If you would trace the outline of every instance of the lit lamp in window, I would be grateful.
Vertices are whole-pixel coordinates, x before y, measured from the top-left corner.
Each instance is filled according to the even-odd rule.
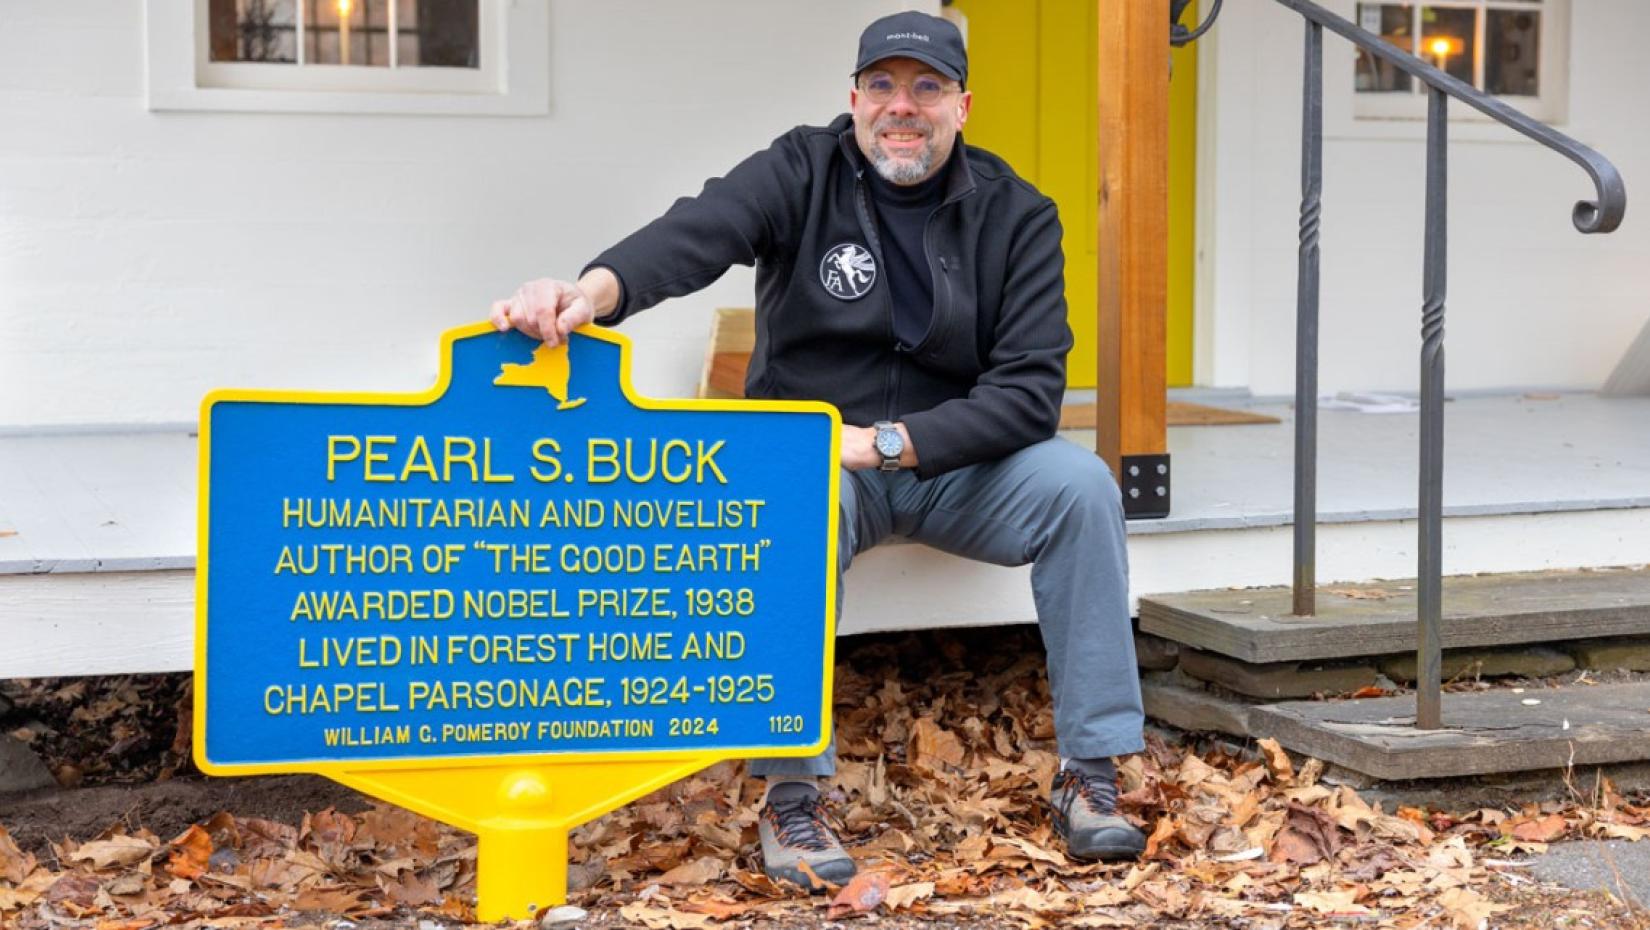
[[[339,57],[340,64],[346,65],[350,64],[350,32],[349,19],[353,4],[353,0],[336,0],[339,26]]]
[[[1441,70],[1447,70],[1448,59],[1453,56],[1461,54],[1464,50],[1464,40],[1459,37],[1443,35],[1434,35],[1426,38],[1423,43],[1426,52],[1433,56],[1437,67]]]

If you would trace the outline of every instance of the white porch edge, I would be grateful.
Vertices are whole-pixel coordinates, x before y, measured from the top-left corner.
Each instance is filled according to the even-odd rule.
[[[0,678],[179,671],[193,664],[194,570],[169,570],[0,575],[6,646],[0,653]],[[911,543],[882,546],[860,557],[848,574],[841,634],[1034,622],[1029,569],[982,565]],[[1445,573],[1459,574],[1650,563],[1650,515],[1643,508],[1448,518],[1445,529]],[[1291,535],[1287,524],[1240,529],[1130,535],[1131,607],[1140,596],[1186,590],[1289,583]],[[1318,532],[1320,580],[1351,582],[1414,576],[1416,527],[1413,520],[1321,524]]]

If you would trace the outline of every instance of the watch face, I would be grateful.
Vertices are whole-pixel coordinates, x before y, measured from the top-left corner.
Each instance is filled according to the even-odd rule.
[[[903,439],[896,430],[879,430],[875,438],[875,446],[878,452],[885,456],[891,457],[898,456],[903,450]]]

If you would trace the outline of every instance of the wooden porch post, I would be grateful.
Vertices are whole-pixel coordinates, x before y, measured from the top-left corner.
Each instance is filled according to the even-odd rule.
[[[1170,501],[1165,412],[1165,322],[1167,285],[1169,22],[1169,0],[1098,0],[1099,159],[1097,452],[1109,463],[1123,490],[1125,509],[1130,516],[1167,516]]]

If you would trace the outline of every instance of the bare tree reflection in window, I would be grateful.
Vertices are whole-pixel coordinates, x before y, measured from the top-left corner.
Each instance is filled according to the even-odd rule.
[[[210,58],[214,61],[234,61],[291,63],[296,61],[295,28],[295,0],[209,0],[208,9],[209,43]]]
[[[1357,9],[1359,25],[1379,35],[1389,43],[1407,52],[1415,53],[1413,30],[1414,7],[1409,4],[1375,3],[1359,3]],[[1359,48],[1355,65],[1355,89],[1359,92],[1410,92],[1413,79],[1390,63]]]

